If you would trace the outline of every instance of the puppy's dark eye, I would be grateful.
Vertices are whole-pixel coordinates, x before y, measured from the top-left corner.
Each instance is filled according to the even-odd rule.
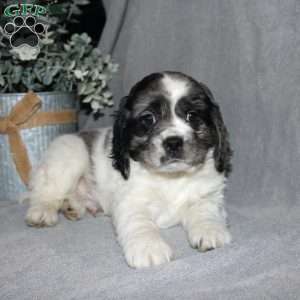
[[[146,112],[143,112],[139,118],[139,120],[140,124],[144,126],[146,128],[150,127],[156,123],[156,119],[154,114],[153,113],[149,111],[144,111]]]
[[[202,120],[201,119],[199,115],[196,111],[189,111],[188,113],[187,111],[186,117],[186,121],[190,123],[194,122],[198,122]]]

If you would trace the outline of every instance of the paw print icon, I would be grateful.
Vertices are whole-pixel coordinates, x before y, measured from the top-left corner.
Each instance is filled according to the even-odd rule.
[[[36,58],[40,51],[39,42],[42,34],[44,34],[46,30],[46,25],[37,21],[33,16],[21,17],[23,16],[18,16],[13,19],[13,21],[8,23],[4,26],[4,32],[10,40],[10,44],[13,52],[17,54],[21,60],[30,60]]]

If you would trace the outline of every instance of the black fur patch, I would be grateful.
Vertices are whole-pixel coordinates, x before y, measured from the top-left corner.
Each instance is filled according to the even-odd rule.
[[[216,166],[217,171],[222,172],[224,172],[225,176],[228,176],[232,170],[231,158],[233,154],[229,141],[229,135],[227,129],[224,124],[223,120],[219,107],[215,105],[211,113],[212,118],[217,134],[218,137],[217,142],[215,148],[214,155]]]
[[[128,97],[121,98],[119,109],[115,115],[115,120],[113,128],[113,132],[112,149],[111,157],[113,161],[113,167],[118,170],[119,170],[122,175],[124,179],[128,179],[130,171],[129,156],[129,151],[130,135],[128,131],[129,110],[126,108]]]

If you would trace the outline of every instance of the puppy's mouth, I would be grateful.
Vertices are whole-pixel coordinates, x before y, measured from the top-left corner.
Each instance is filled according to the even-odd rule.
[[[185,160],[183,158],[175,157],[162,156],[160,159],[160,161],[162,165],[166,165],[178,163],[185,163]]]
[[[165,172],[173,172],[184,171],[190,168],[191,166],[191,165],[187,163],[184,159],[180,158],[173,158],[163,157],[159,160],[161,161],[160,171]]]

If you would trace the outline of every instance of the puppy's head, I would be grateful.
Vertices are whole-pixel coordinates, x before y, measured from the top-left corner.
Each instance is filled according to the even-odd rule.
[[[203,84],[179,72],[164,72],[149,75],[136,84],[131,90],[128,96],[122,99],[116,117],[114,125],[112,155],[114,168],[118,169],[126,180],[129,176],[130,168],[130,158],[159,173],[170,173],[187,172],[193,168],[202,166],[209,149],[213,148],[214,157],[216,170],[227,175],[231,171],[230,159],[232,152],[229,144],[227,131],[223,122],[219,107],[216,103],[209,89]]]

